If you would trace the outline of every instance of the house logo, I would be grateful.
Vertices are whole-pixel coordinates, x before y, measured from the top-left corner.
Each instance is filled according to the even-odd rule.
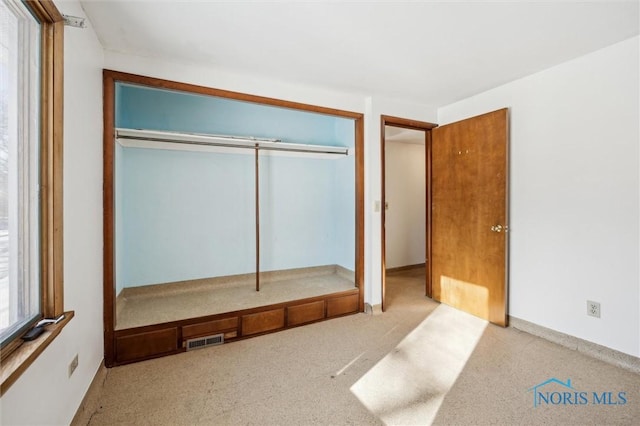
[[[628,401],[626,392],[599,391],[586,392],[588,391],[580,391],[573,387],[570,378],[564,382],[556,378],[552,378],[540,383],[527,390],[527,392],[533,392],[533,404],[534,408],[544,405],[556,406],[561,405],[605,405],[612,406],[625,405]]]

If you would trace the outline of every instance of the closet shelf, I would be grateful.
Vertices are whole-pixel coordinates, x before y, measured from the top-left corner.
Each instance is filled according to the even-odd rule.
[[[276,151],[317,154],[342,155],[350,155],[350,150],[346,147],[328,146],[282,142],[281,140],[238,136],[177,132],[139,129],[115,128],[115,139],[124,146],[130,146],[150,148],[159,147],[154,143],[193,145],[207,147],[237,148],[263,151]]]

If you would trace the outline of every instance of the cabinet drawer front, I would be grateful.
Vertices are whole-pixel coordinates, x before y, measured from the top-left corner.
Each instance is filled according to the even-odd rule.
[[[327,302],[327,318],[356,312],[358,309],[358,297],[357,293],[352,295],[329,299]]]
[[[290,326],[302,324],[323,319],[324,317],[324,301],[313,302],[294,306],[287,307],[287,325]]]
[[[283,308],[246,315],[242,316],[242,335],[245,336],[282,328],[284,327],[285,323],[284,319],[285,317]]]
[[[238,322],[238,317],[231,317],[233,318],[228,318],[201,323],[183,326],[182,331],[183,339],[188,339],[194,337],[199,337],[214,334],[218,332],[231,330],[232,329],[237,328]]]
[[[177,336],[177,328],[153,331],[128,336],[116,337],[116,357],[119,362],[142,359],[151,357],[176,351],[178,347]]]

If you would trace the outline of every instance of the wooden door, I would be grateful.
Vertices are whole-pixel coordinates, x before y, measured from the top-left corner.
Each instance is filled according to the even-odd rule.
[[[432,131],[431,208],[431,274],[433,298],[499,325],[507,326],[508,198],[508,109],[503,109],[436,128]]]

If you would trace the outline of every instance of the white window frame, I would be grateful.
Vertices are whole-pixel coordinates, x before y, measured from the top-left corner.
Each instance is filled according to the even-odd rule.
[[[8,213],[9,276],[8,285],[9,289],[8,312],[9,326],[2,334],[0,343],[2,347],[31,325],[40,316],[39,253],[39,206],[38,193],[39,187],[40,65],[40,25],[25,7],[15,0],[2,0],[6,8],[20,21],[17,27],[17,40],[10,40],[13,48],[17,43],[18,51],[10,51],[9,85],[6,89],[10,99],[8,111],[9,119],[8,193],[9,215]]]

